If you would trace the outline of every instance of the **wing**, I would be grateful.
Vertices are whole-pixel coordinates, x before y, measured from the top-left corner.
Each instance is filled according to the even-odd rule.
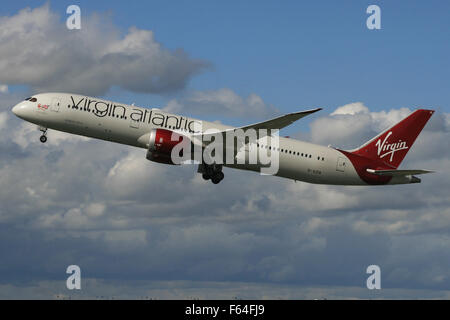
[[[229,130],[233,130],[240,129],[244,130],[251,129],[280,129],[288,126],[298,120],[306,116],[321,110],[323,109],[321,108],[314,109],[287,114],[282,116],[265,121],[246,126]]]
[[[287,114],[279,117],[249,125],[241,127],[232,128],[222,131],[209,134],[195,134],[191,137],[198,138],[208,138],[203,140],[210,141],[209,136],[214,136],[219,133],[222,133],[224,136],[227,132],[231,132],[239,130],[243,130],[244,132],[249,129],[256,129],[254,130],[265,129],[269,130],[280,129],[286,127],[298,120],[306,116],[321,110],[323,109],[321,108],[314,109],[292,113]]]
[[[227,129],[222,131],[218,131],[211,133],[203,133],[191,135],[192,140],[196,143],[200,143],[205,147],[212,139],[210,138],[217,136],[218,134],[222,134],[223,141],[226,141],[226,137],[227,133],[232,133],[238,130],[241,130],[245,133],[246,130],[253,129],[255,130],[266,129],[266,132],[257,132],[259,133],[258,137],[261,138],[267,135],[271,134],[270,130],[278,130],[282,128],[286,127],[298,120],[302,118],[323,109],[321,108],[314,109],[291,113],[268,120],[245,126]],[[245,145],[244,139],[239,139],[238,137],[236,146],[230,151],[234,153],[234,157],[238,151]]]
[[[366,169],[367,172],[381,176],[401,176],[416,175],[423,174],[432,173],[435,171],[423,170],[382,170]]]

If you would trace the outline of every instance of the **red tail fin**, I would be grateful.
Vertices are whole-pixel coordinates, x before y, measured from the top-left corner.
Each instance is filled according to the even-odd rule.
[[[356,150],[353,150],[352,153],[372,159],[376,160],[380,160],[386,163],[389,167],[397,168],[402,161],[427,122],[434,112],[433,110],[429,110],[419,109],[414,112],[391,128],[385,131],[369,141]]]

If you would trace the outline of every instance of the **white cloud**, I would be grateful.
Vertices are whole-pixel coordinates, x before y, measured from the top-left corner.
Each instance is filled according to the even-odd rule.
[[[319,186],[246,172],[225,169],[226,180],[215,186],[202,180],[193,167],[168,166],[147,162],[144,150],[50,131],[48,144],[42,145],[38,140],[39,133],[33,125],[24,123],[7,112],[0,112],[0,236],[2,263],[0,267],[0,280],[5,283],[26,279],[37,280],[52,278],[64,271],[61,267],[78,261],[88,273],[101,278],[105,275],[126,281],[164,279],[170,282],[157,283],[150,292],[158,297],[188,297],[194,295],[229,298],[241,294],[247,297],[371,297],[366,289],[355,288],[365,281],[367,265],[375,263],[382,265],[384,293],[390,297],[449,296],[448,292],[436,291],[450,286],[450,273],[448,269],[450,217],[449,206],[450,118],[448,113],[435,113],[401,166],[434,169],[439,173],[424,176],[422,184],[384,187],[359,187]],[[207,63],[189,58],[182,50],[170,51],[156,41],[151,31],[132,28],[123,36],[110,21],[99,16],[87,17],[81,31],[69,32],[47,5],[33,10],[26,9],[13,16],[0,18],[0,82],[7,84],[28,84],[35,90],[67,90],[95,94],[103,93],[113,85],[140,92],[162,92],[181,88],[195,73],[203,71]],[[404,108],[373,112],[360,101],[339,107],[329,115],[317,118],[311,125],[311,141],[350,148],[358,146],[408,115],[411,110]],[[167,111],[222,115],[234,117],[270,116],[278,111],[255,93],[242,97],[230,89],[191,92],[181,98],[171,100],[166,107]],[[0,85],[1,110],[9,110],[21,98],[9,92],[7,85]],[[23,293],[18,287],[2,284],[0,295],[8,298]],[[432,288],[432,292],[388,291],[385,286]],[[172,279],[203,280],[201,290],[196,290],[197,282],[171,284]],[[94,281],[95,292],[120,292]],[[50,294],[45,284],[31,290]],[[135,296],[135,285],[126,296]],[[328,288],[304,287],[318,284]],[[217,280],[229,281],[225,283],[209,282]],[[239,285],[230,288],[229,282]]]
[[[101,203],[92,203],[88,205],[85,210],[86,210],[86,214],[91,217],[98,217],[103,215],[105,210],[105,204]]]
[[[449,139],[448,115],[436,113],[406,158],[408,167],[435,169],[440,173],[424,176],[421,184],[384,187],[347,187],[314,185],[225,168],[225,179],[217,186],[203,180],[192,166],[168,166],[147,161],[143,150],[92,139],[66,138],[52,142],[57,133],[49,131],[49,144],[43,145],[38,141],[39,131],[12,116],[4,123],[0,143],[0,243],[8,243],[8,247],[0,248],[0,253],[5,259],[0,271],[6,283],[15,277],[23,279],[24,258],[15,254],[17,248],[28,248],[25,263],[42,272],[35,276],[39,281],[59,272],[57,266],[78,262],[94,276],[101,278],[106,270],[117,279],[180,279],[210,281],[219,280],[278,284],[287,283],[299,285],[356,286],[364,282],[366,265],[376,263],[382,266],[384,284],[399,287],[437,288],[448,286],[450,279],[445,258],[450,252],[445,246],[439,247],[439,256],[434,246],[440,242],[447,244],[450,227],[449,212],[449,151],[442,147]],[[312,140],[346,141],[351,132],[357,145],[364,142],[365,135],[370,137],[408,111],[400,109],[374,113],[369,109],[350,115],[340,114],[320,117],[312,123]],[[365,124],[348,127],[352,118]],[[314,131],[321,122],[326,133]],[[294,296],[282,290],[281,296]]]
[[[13,106],[17,104],[18,102],[23,100],[29,94],[27,93],[12,93],[8,91],[0,94],[0,112],[6,112],[3,114],[7,115],[12,114],[11,110]]]
[[[6,125],[6,121],[7,123],[8,116],[6,112],[0,112],[0,130],[4,128]]]
[[[311,141],[324,145],[331,145],[335,147],[350,149],[358,147],[381,132],[397,123],[414,111],[407,108],[393,109],[386,111],[370,111],[369,108],[360,102],[343,105],[337,108],[329,116],[316,118],[311,124]],[[435,120],[433,118],[428,126],[429,128]],[[435,115],[434,117],[442,117],[442,115]]]
[[[179,100],[172,99],[164,109],[169,112],[178,113],[188,112],[201,115],[219,115],[231,118],[236,117],[254,117],[265,118],[273,116],[279,111],[272,105],[265,103],[261,97],[253,93],[244,98],[235,93],[233,90],[226,88],[206,91],[196,91],[192,92],[185,97]]]
[[[360,102],[355,102],[357,103],[352,103],[339,107],[334,111],[330,114],[331,116],[336,115],[354,115],[358,113],[369,113],[369,109],[364,105]]]
[[[23,84],[30,85],[34,91],[66,91],[94,95],[104,94],[111,86],[119,86],[130,91],[153,93],[167,92],[183,88],[192,76],[204,70],[209,64],[203,61],[190,58],[182,49],[171,51],[155,40],[153,32],[149,30],[143,30],[133,27],[123,36],[116,26],[104,15],[83,16],[82,30],[68,30],[57,14],[51,11],[49,4],[33,9],[27,8],[12,16],[0,18],[0,57],[0,81],[8,85]]]

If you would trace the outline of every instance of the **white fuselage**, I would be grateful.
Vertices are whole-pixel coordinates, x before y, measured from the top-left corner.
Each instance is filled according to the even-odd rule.
[[[46,93],[33,96],[37,98],[36,102],[24,101],[15,106],[13,110],[16,115],[26,120],[42,127],[142,148],[148,148],[149,132],[153,129],[164,129],[182,132],[192,133],[200,126],[203,131],[213,128],[220,130],[228,129],[233,127],[186,117],[170,114],[155,108],[151,109],[117,103],[101,99],[78,95],[61,93]],[[293,139],[279,137],[279,169],[275,175],[296,180],[319,184],[366,185],[366,183],[362,180],[349,160],[342,152],[332,148],[313,144]],[[224,166],[255,171],[259,170],[259,165],[236,164],[230,165],[224,164]]]

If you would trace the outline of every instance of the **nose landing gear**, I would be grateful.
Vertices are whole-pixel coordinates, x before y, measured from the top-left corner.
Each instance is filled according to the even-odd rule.
[[[47,128],[41,127],[39,127],[39,129],[42,133],[42,134],[39,139],[40,139],[41,142],[44,143],[47,141],[47,135],[46,137],[47,132]]]

